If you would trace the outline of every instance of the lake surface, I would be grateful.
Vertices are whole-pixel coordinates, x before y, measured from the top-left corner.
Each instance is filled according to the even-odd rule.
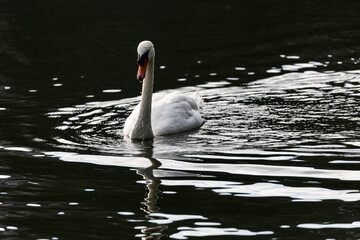
[[[360,239],[360,166],[360,44],[360,4],[356,1],[178,1],[20,1],[1,0],[0,16],[0,235],[2,239],[260,239]],[[176,135],[157,137],[152,141],[132,142],[124,138],[122,130],[125,119],[139,101],[141,85],[136,79],[136,46],[146,38],[154,42],[156,53],[155,92],[163,92],[176,90],[191,94],[199,89],[205,103],[202,113],[206,122],[200,129]]]

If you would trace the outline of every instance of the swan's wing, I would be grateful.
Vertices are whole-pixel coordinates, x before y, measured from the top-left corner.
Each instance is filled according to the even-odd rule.
[[[199,94],[198,95],[190,96],[176,92],[172,92],[172,93],[161,96],[154,98],[152,112],[152,125],[153,131],[155,135],[164,135],[177,133],[200,127],[203,122],[202,118],[200,114],[199,109],[202,104],[202,100]]]
[[[193,95],[189,96],[178,92],[166,93],[157,93],[153,95],[152,110],[152,128],[155,135],[165,135],[177,133],[200,127],[203,122],[203,120],[199,111],[203,104],[203,100],[198,91]],[[125,136],[129,136],[138,117],[140,107],[139,103],[134,109],[125,122],[123,131]]]

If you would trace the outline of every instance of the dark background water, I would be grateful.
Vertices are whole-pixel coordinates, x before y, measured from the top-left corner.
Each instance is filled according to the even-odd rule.
[[[358,228],[310,228],[298,226],[307,223],[350,223],[359,221],[358,197],[350,201],[335,197],[317,202],[310,201],[294,202],[292,195],[273,195],[265,193],[259,197],[249,196],[238,197],[216,194],[217,185],[203,176],[212,175],[226,190],[226,181],[249,184],[277,182],[295,188],[308,186],[315,176],[297,176],[269,177],[268,173],[250,174],[235,174],[228,170],[215,173],[206,164],[213,163],[219,168],[224,163],[232,164],[231,157],[238,157],[237,163],[251,163],[254,156],[265,166],[280,165],[264,160],[263,152],[239,153],[233,150],[246,147],[234,136],[212,128],[220,115],[225,119],[241,106],[239,116],[252,107],[279,106],[273,115],[284,117],[289,98],[301,94],[291,89],[292,78],[286,75],[287,95],[275,94],[270,98],[272,87],[263,86],[246,100],[247,85],[259,80],[292,72],[302,73],[308,70],[329,74],[330,87],[345,87],[335,107],[337,121],[322,121],[323,127],[313,128],[314,121],[298,122],[290,128],[277,129],[272,121],[265,122],[274,132],[257,135],[261,121],[252,125],[243,121],[245,132],[235,125],[232,131],[237,132],[245,139],[256,141],[258,149],[268,149],[270,136],[282,135],[287,145],[292,140],[302,144],[306,134],[312,134],[311,144],[332,144],[337,153],[326,150],[316,155],[316,148],[311,148],[311,157],[278,147],[273,155],[282,157],[290,155],[305,163],[289,162],[286,167],[302,166],[334,170],[349,170],[350,180],[339,181],[336,177],[317,182],[314,186],[335,191],[348,190],[358,191],[357,165],[334,166],[328,163],[337,160],[358,161],[358,98],[351,95],[358,92],[357,77],[347,75],[338,79],[336,74],[359,69],[360,5],[359,1],[263,1],[97,1],[14,1],[0,0],[0,174],[10,176],[1,180],[0,199],[0,233],[2,239],[100,239],[167,238],[180,239],[175,234],[192,225],[190,220],[178,221],[168,216],[147,215],[150,211],[182,216],[187,214],[198,220],[221,223],[222,228],[235,228],[217,236],[208,229],[198,230],[207,233],[206,239],[231,239],[250,234],[240,229],[247,229],[260,238],[296,239],[359,238]],[[205,99],[209,103],[204,114],[209,123],[200,131],[178,139],[161,139],[146,145],[125,144],[121,136],[105,130],[113,127],[107,122],[97,125],[97,134],[82,134],[75,130],[67,131],[57,127],[67,120],[57,109],[74,107],[95,101],[100,102],[131,99],[139,95],[140,86],[136,79],[136,48],[139,42],[146,39],[151,40],[156,47],[156,74],[155,91],[215,83],[226,81],[230,93],[223,88],[210,92],[204,91]],[[194,154],[202,150],[217,156],[210,158],[195,157],[188,162],[204,161],[204,165],[189,166],[186,173],[168,171],[158,172],[158,176],[165,178],[161,184],[148,173],[136,174],[133,170],[147,167],[131,157],[144,157],[150,159],[155,155],[165,158],[159,162],[166,166],[166,160],[184,159],[183,153]],[[98,117],[108,113],[119,113],[111,120],[120,123],[113,128],[121,131],[123,120],[128,114],[126,107],[102,108]],[[99,148],[112,157],[119,150],[120,156],[136,163],[115,163],[108,159],[99,164]],[[325,132],[335,135],[346,129],[349,140],[323,140],[313,137]],[[314,103],[309,111],[297,112],[301,117],[321,109],[324,116],[328,112]],[[308,78],[307,85],[321,80],[319,76],[298,75],[294,79]],[[141,178],[152,179],[156,187],[145,188]],[[70,117],[91,111],[81,106],[78,111],[70,113]],[[66,152],[85,154],[66,160]],[[161,224],[150,219],[171,219],[169,224]],[[156,195],[147,206],[145,197],[151,193]],[[334,93],[335,98],[318,97],[318,101],[338,99]],[[72,140],[76,143],[58,142],[58,138]],[[341,114],[353,119],[339,121]],[[216,99],[225,100],[230,104],[216,103]],[[171,149],[182,153],[163,154]],[[210,190],[200,184],[209,181]],[[169,170],[179,170],[172,162]],[[318,92],[327,91],[324,87],[315,88]],[[165,181],[170,176],[179,182]],[[354,84],[347,92],[345,84]],[[111,94],[103,90],[119,89]],[[345,142],[351,140],[351,152]],[[84,127],[87,119],[77,125]],[[48,152],[62,152],[60,154],[43,154]],[[186,179],[196,185],[186,185]],[[210,146],[219,145],[216,151]],[[56,117],[48,117],[52,111]]]

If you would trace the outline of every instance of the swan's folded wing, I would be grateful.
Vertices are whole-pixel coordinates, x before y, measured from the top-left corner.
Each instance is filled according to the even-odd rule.
[[[173,92],[164,96],[160,99],[153,102],[152,115],[152,125],[153,131],[155,135],[165,135],[177,133],[200,127],[203,122],[202,118],[199,111],[199,105],[200,101],[196,101],[191,95],[191,97],[177,92]]]

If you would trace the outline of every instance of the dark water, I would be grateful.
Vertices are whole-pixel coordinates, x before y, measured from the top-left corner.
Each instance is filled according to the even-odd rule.
[[[70,1],[13,1],[1,0],[0,16],[0,239],[255,239],[360,239],[360,166],[360,67],[360,22],[358,1]],[[176,90],[186,92],[200,91],[206,103],[202,111],[206,122],[199,130],[144,142],[131,142],[123,139],[122,130],[124,121],[139,100],[140,85],[136,80],[136,46],[143,39],[152,40],[156,48],[156,91]]]

